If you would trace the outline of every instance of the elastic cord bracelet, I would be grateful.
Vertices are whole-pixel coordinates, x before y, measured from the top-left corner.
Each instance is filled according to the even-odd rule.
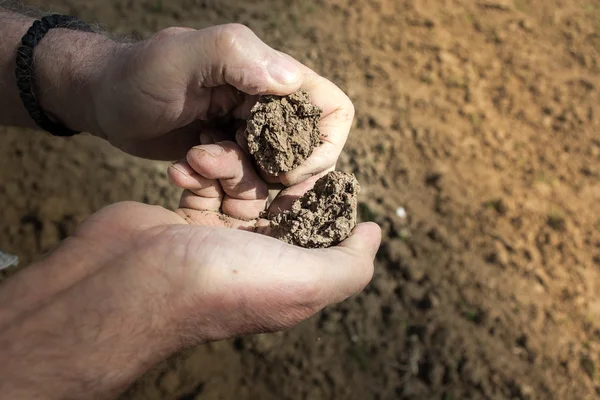
[[[72,130],[64,126],[53,122],[49,119],[41,108],[34,93],[34,82],[33,53],[34,49],[46,34],[53,28],[63,28],[82,31],[92,32],[94,30],[90,26],[79,20],[71,16],[60,15],[54,14],[35,21],[32,26],[27,32],[21,40],[21,44],[17,51],[16,64],[16,77],[21,99],[24,106],[35,123],[42,129],[56,136],[72,136],[81,132]]]

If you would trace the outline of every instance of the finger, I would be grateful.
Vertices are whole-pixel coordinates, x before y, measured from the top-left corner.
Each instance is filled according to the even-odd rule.
[[[322,307],[342,301],[359,292],[369,283],[372,278],[374,270],[373,262],[381,241],[381,229],[376,223],[364,223],[358,225],[347,239],[337,246],[322,250],[322,254],[317,254],[320,259],[320,267],[314,267],[308,272],[319,276],[320,286],[316,299]]]
[[[209,179],[200,175],[184,160],[172,164],[168,170],[168,176],[170,181],[176,186],[182,189],[186,190],[186,189],[199,196],[220,199],[223,197],[223,191],[218,181],[214,179]]]
[[[370,222],[366,222],[357,225],[348,238],[339,244],[338,247],[348,249],[357,253],[366,253],[370,259],[374,259],[379,248],[381,240],[381,228],[376,223]]]
[[[282,183],[288,186],[304,180],[313,175],[334,167],[345,144],[354,118],[354,107],[349,98],[333,83],[304,67],[306,71],[306,76],[302,87],[310,96],[312,102],[323,109],[323,113],[319,125],[321,144],[315,148],[311,156],[295,169],[279,176]]]
[[[179,208],[183,208],[196,210],[201,211],[211,211],[216,212],[220,211],[222,203],[222,198],[218,198],[204,197],[197,195],[189,190],[185,190],[182,194],[180,199]]]
[[[224,195],[223,191],[217,179],[209,179],[200,175],[184,160],[171,164],[168,170],[168,175],[171,182],[184,190],[181,197],[179,205],[180,208],[187,208],[197,210],[219,211]]]
[[[259,177],[247,156],[235,142],[221,142],[215,144],[194,147],[188,154],[187,160],[191,167],[199,174],[207,178],[218,180],[226,195],[223,200],[222,209],[225,214],[244,219],[256,219],[265,208],[268,195],[268,189],[266,183]]]
[[[292,326],[309,317],[327,305],[341,301],[357,293],[367,285],[373,274],[373,258],[380,241],[380,230],[376,224],[364,224],[357,227],[350,238],[337,247],[327,249],[311,250],[289,245],[272,238],[240,232],[214,232],[210,240],[220,241],[219,235],[227,234],[227,241],[237,243],[236,252],[227,258],[227,264],[210,270],[210,286],[202,285],[201,293],[208,298],[217,293],[221,295],[218,309],[210,311],[222,323],[195,329],[205,331],[209,339],[220,339],[234,335],[277,330]]]
[[[298,89],[303,78],[299,63],[292,59],[271,48],[262,41],[247,27],[237,24],[230,24],[212,27],[195,32],[182,33],[188,45],[180,46],[182,58],[190,68],[190,76],[193,82],[201,82],[203,87],[216,87],[228,84],[245,93],[252,95],[269,93],[283,95],[291,93]]]

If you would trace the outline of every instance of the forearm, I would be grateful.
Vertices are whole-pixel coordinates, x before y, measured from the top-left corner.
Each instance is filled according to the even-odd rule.
[[[92,92],[107,62],[118,50],[120,45],[101,34],[61,29],[52,29],[34,49],[34,91],[39,103],[46,114],[52,119],[72,129],[99,134],[95,114]],[[22,37],[33,23],[33,18],[0,8],[0,125],[35,127],[35,123],[31,119],[21,102],[15,76],[15,67],[16,53]]]
[[[25,313],[0,330],[0,399],[15,399],[19,398],[44,399],[114,398],[151,366],[173,352],[180,344],[175,326],[166,318],[170,313],[160,307],[173,305],[163,300],[170,290],[166,282],[147,277],[153,283],[160,282],[151,286],[139,281],[137,260],[125,259],[111,262],[98,273],[56,295],[36,310]]]
[[[0,125],[12,125],[34,127],[34,122],[29,118],[27,113],[21,103],[15,77],[15,60],[17,48],[20,42],[21,37],[25,34],[29,26],[33,23],[34,19],[18,14],[10,12],[4,9],[0,8],[0,113]]]

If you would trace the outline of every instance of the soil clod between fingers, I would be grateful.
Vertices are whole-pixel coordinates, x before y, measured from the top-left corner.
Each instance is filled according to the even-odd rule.
[[[311,155],[320,142],[320,134],[318,125],[322,111],[321,108],[311,103],[309,95],[303,89],[287,96],[279,96],[271,95],[263,96],[251,111],[251,116],[247,123],[246,133],[249,151],[253,156],[258,166],[266,172],[275,175],[292,170],[297,167]]]

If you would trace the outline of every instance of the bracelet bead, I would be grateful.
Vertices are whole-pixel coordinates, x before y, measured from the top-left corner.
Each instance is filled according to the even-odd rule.
[[[66,137],[78,134],[79,132],[51,121],[42,109],[37,100],[34,90],[34,74],[33,59],[34,49],[48,32],[52,29],[57,28],[63,28],[82,31],[92,32],[93,30],[91,26],[71,16],[54,14],[42,18],[34,22],[22,39],[16,55],[16,71],[15,69],[17,83],[20,93],[20,97],[24,106],[33,120],[39,127],[55,136],[61,136]]]

